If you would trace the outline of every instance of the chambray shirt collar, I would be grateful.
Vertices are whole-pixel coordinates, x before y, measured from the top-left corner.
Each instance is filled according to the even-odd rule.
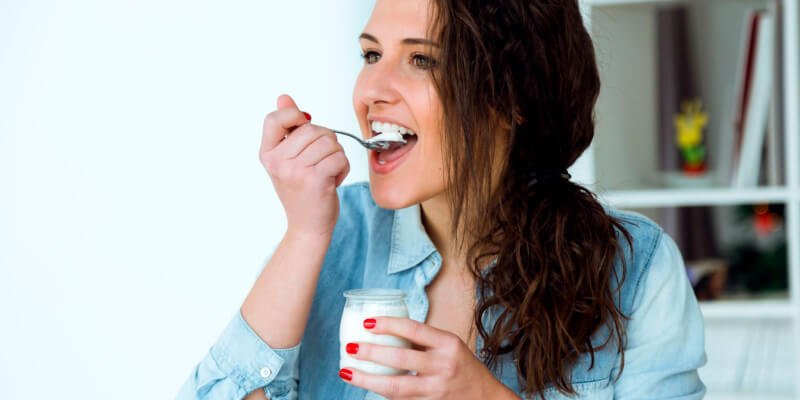
[[[412,206],[394,211],[393,226],[392,225],[390,252],[387,273],[391,274],[409,269],[419,264],[433,253],[437,251],[424,228],[421,217],[421,208],[418,203]]]

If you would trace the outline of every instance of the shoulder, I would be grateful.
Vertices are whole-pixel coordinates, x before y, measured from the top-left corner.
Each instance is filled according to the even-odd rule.
[[[620,210],[606,205],[605,210],[608,215],[620,222],[621,226],[629,233],[634,242],[634,246],[639,247],[646,244],[654,244],[651,242],[658,242],[661,237],[664,233],[663,229],[655,222],[649,218],[637,212]]]
[[[610,217],[616,219],[619,223],[621,228],[627,233],[628,238],[617,228],[617,234],[623,253],[625,253],[642,268],[646,270],[650,265],[653,257],[661,244],[665,234],[664,230],[655,222],[649,218],[639,213],[628,211],[619,210],[614,208],[606,207],[606,211]]]
[[[620,305],[623,313],[631,313],[637,298],[641,296],[643,283],[648,276],[656,269],[672,268],[673,272],[678,272],[678,266],[682,270],[682,263],[665,263],[666,259],[674,259],[674,254],[677,250],[674,243],[659,225],[649,218],[639,213],[606,207],[607,214],[618,221],[621,228],[627,232],[627,237],[618,229],[617,234],[620,245],[621,254],[617,255],[617,269],[624,269],[621,276],[623,278],[620,293]],[[662,273],[665,271],[659,271],[655,273]]]

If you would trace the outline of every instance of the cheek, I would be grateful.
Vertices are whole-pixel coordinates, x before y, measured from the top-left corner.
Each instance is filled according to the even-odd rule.
[[[439,175],[443,173],[442,166],[444,163],[442,151],[443,147],[443,133],[441,123],[442,116],[441,112],[441,108],[438,97],[433,93],[433,89],[429,89],[423,103],[425,108],[420,110],[422,116],[423,115],[426,134],[423,141],[421,150],[423,161],[430,172]]]
[[[364,101],[363,78],[363,70],[359,74],[354,85],[352,96],[352,103],[354,112],[363,137],[367,138],[372,136],[365,120],[368,108]]]
[[[357,114],[365,108],[365,104],[361,100],[363,96],[362,83],[361,85],[362,79],[362,72],[360,72],[356,80],[353,88],[352,99],[352,103],[355,110]]]

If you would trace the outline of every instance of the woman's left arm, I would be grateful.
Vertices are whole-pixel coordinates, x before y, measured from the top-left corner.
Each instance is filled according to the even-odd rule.
[[[348,346],[348,350],[354,358],[371,361],[395,368],[416,371],[417,375],[385,376],[371,374],[356,370],[340,370],[340,376],[348,383],[374,392],[392,400],[410,398],[443,399],[458,399],[463,400],[476,399],[519,400],[518,396],[494,377],[487,367],[475,356],[464,342],[456,335],[410,319],[387,317],[378,317],[364,325],[373,333],[392,335],[405,338],[425,349],[424,351],[363,343],[356,343]]]
[[[614,384],[614,399],[701,399],[705,393],[705,387],[699,378],[697,371],[706,361],[703,319],[695,296],[688,280],[682,256],[673,239],[664,233],[652,259],[650,267],[643,277],[636,294],[636,299],[626,329],[627,341],[624,354],[624,365],[621,376]],[[617,376],[618,368],[612,372],[612,378]]]

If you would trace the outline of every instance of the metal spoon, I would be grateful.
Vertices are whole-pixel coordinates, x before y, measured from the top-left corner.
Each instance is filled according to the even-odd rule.
[[[381,139],[377,136],[373,139],[378,138],[380,140],[372,140],[372,139],[364,140],[357,136],[349,133],[335,130],[333,130],[334,133],[347,136],[352,138],[359,142],[362,146],[370,150],[384,151],[399,147],[407,142],[403,139],[398,140],[391,138],[385,139]]]

